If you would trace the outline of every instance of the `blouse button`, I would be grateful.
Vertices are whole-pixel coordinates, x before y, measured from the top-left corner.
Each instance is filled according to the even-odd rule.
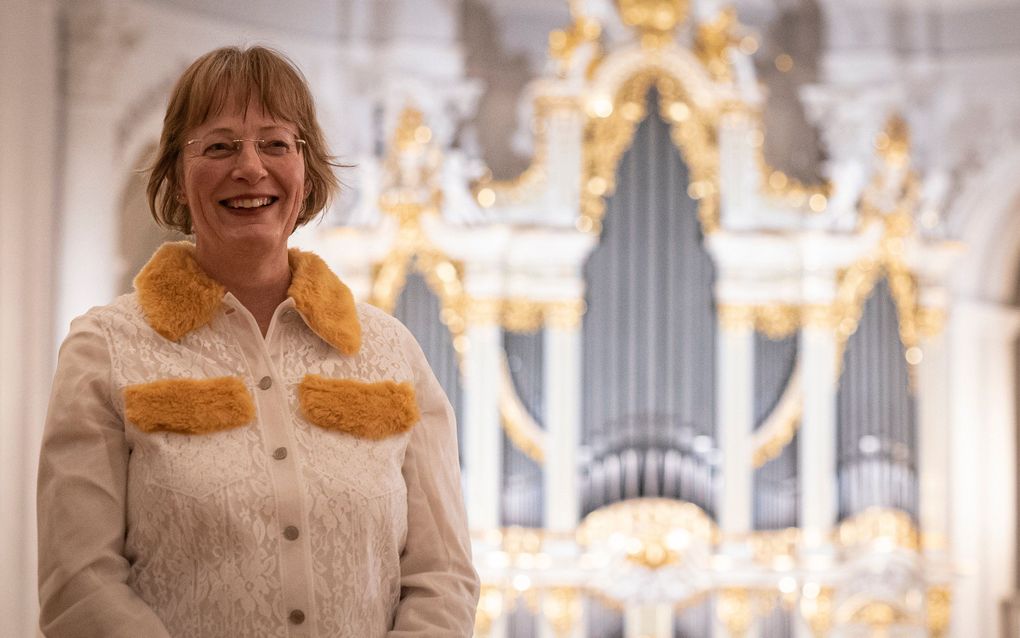
[[[264,390],[268,390],[272,385],[272,380],[270,376],[265,376],[260,380],[258,385],[260,389]]]
[[[282,460],[286,458],[288,454],[286,447],[279,447],[274,450],[272,455],[275,460]]]
[[[305,620],[305,615],[303,611],[299,609],[295,609],[290,611],[288,618],[289,622],[295,625],[301,625]]]
[[[297,527],[293,526],[288,526],[283,529],[283,534],[286,539],[291,541],[296,540],[299,536],[299,531]]]

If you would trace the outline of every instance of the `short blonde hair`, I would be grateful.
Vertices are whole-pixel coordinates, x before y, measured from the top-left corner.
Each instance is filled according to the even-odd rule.
[[[146,190],[150,211],[159,225],[192,234],[192,219],[188,207],[179,200],[181,171],[180,162],[185,133],[238,102],[244,108],[253,98],[269,116],[297,124],[297,135],[304,140],[305,179],[309,189],[297,219],[296,227],[306,224],[326,208],[339,190],[340,184],[332,169],[341,166],[328,151],[324,135],[316,117],[314,102],[306,80],[296,65],[280,52],[261,46],[246,48],[228,47],[216,49],[195,60],[177,81],[168,104],[157,154],[151,169]]]

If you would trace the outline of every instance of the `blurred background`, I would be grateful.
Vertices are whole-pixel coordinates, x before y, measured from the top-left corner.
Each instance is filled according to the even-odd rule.
[[[168,234],[154,226],[144,199],[145,169],[157,144],[169,90],[190,61],[216,46],[264,44],[285,52],[306,73],[341,170],[345,191],[321,221],[297,232],[292,242],[321,254],[361,298],[394,313],[414,331],[457,410],[465,492],[482,587],[477,636],[763,636],[1017,636],[1017,377],[1020,283],[1020,8],[1015,0],[640,0],[6,0],[0,12],[0,600],[5,636],[36,635],[34,488],[38,449],[57,348],[73,317],[130,290],[133,276]]]

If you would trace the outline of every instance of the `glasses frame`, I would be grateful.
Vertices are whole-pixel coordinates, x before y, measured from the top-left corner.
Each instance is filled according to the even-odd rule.
[[[197,155],[192,156],[199,158],[217,160],[224,160],[231,159],[240,154],[243,142],[253,142],[257,155],[262,159],[269,158],[274,160],[286,157],[289,153],[279,156],[269,154],[264,155],[259,144],[264,144],[268,141],[263,138],[238,138],[229,140],[231,143],[235,145],[235,149],[228,155],[220,158],[206,157],[200,149]],[[186,151],[192,145],[200,142],[205,138],[195,138],[186,141],[182,146],[182,150]],[[307,141],[295,136],[294,141],[296,149],[301,149],[307,145]]]

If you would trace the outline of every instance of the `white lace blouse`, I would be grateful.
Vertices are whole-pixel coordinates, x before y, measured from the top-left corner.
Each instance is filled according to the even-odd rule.
[[[413,337],[399,322],[371,306],[355,304],[348,291],[316,256],[292,250],[290,298],[277,309],[265,339],[246,308],[199,269],[189,244],[168,244],[157,253],[136,280],[136,292],[76,319],[61,349],[42,449],[38,490],[41,626],[46,637],[158,638],[470,636],[478,593],[461,494],[455,426],[451,408]]]

